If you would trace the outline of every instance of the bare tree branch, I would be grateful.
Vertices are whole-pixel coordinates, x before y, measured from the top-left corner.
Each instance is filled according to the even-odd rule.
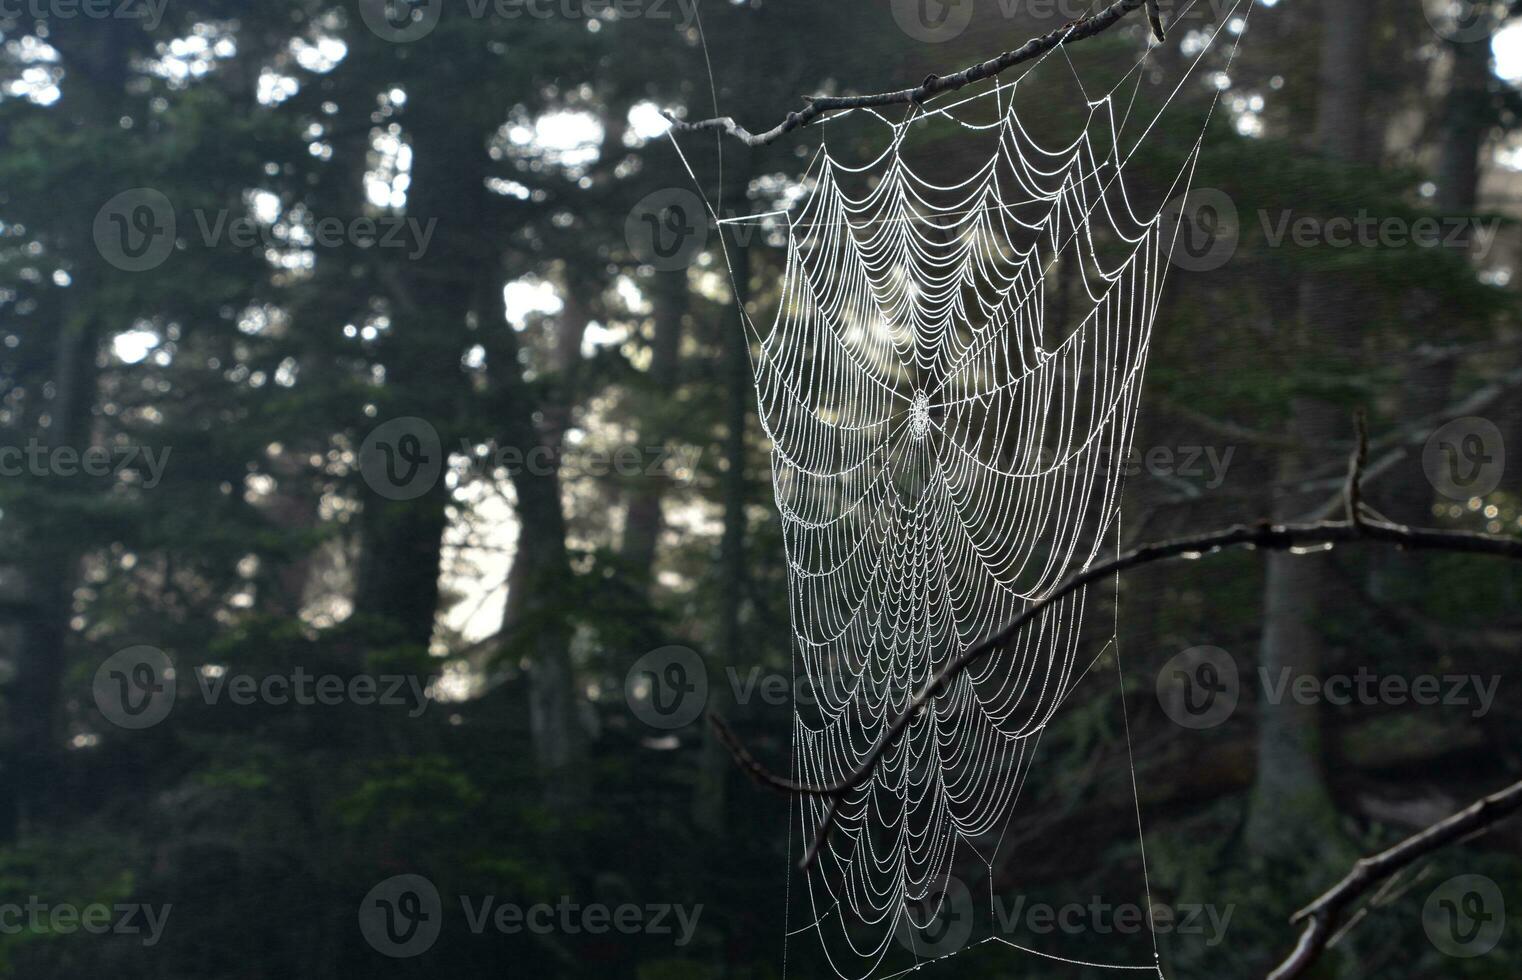
[[[1166,40],[1166,36],[1157,0],[1146,0],[1146,8],[1150,27],[1156,39],[1160,43]]]
[[[801,111],[789,113],[784,122],[756,135],[727,116],[689,122],[678,119],[669,112],[661,112],[677,132],[719,130],[753,147],[770,144],[791,131],[814,123],[832,111],[903,104],[917,105],[938,94],[957,90],[975,82],[995,76],[1009,67],[1034,59],[1062,45],[1092,37],[1104,32],[1127,14],[1147,3],[1152,30],[1161,42],[1164,35],[1155,0],[1117,0],[1103,10],[1028,41],[1020,47],[950,75],[931,75],[916,87],[862,96],[805,97],[806,105]]]
[[[1268,976],[1268,980],[1290,980],[1303,974],[1327,946],[1344,911],[1367,890],[1426,855],[1481,830],[1522,809],[1522,781],[1477,801],[1465,809],[1377,855],[1360,859],[1343,879],[1292,917],[1291,923],[1306,922],[1295,950]]]
[[[747,773],[759,783],[782,793],[825,798],[832,801],[800,866],[807,870],[831,834],[841,799],[867,782],[890,747],[899,739],[907,728],[962,672],[1005,646],[1023,629],[1061,599],[1094,582],[1141,566],[1179,557],[1199,558],[1239,547],[1283,551],[1361,542],[1388,544],[1406,550],[1430,550],[1494,556],[1522,561],[1522,538],[1411,527],[1369,517],[1361,504],[1360,489],[1367,452],[1366,430],[1360,418],[1358,440],[1350,459],[1344,494],[1346,520],[1296,524],[1272,524],[1267,521],[1147,544],[1073,574],[989,637],[952,659],[891,723],[855,769],[840,781],[826,785],[803,784],[777,775],[753,757],[719,715],[710,715],[710,724]]]
[[[1356,438],[1355,447],[1351,456],[1344,489],[1345,513],[1347,523],[1355,527],[1360,526],[1362,509],[1361,485],[1368,454],[1368,438],[1366,416],[1361,409],[1355,416]]]

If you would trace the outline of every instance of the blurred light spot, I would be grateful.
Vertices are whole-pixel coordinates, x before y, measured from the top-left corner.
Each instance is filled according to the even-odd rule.
[[[520,279],[509,283],[503,289],[505,319],[516,328],[522,328],[531,314],[553,315],[563,310],[563,303],[549,282]]]
[[[653,102],[646,101],[635,104],[628,112],[627,120],[632,134],[642,140],[647,140],[663,136],[670,127],[670,123],[661,115],[659,107]]]
[[[144,329],[133,329],[117,335],[113,338],[113,352],[120,361],[127,364],[136,364],[145,359],[152,350],[158,346],[161,340],[155,331]]]

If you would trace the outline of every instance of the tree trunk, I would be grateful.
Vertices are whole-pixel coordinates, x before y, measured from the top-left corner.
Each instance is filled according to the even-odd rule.
[[[1335,808],[1323,773],[1322,714],[1316,704],[1302,705],[1287,697],[1273,705],[1260,693],[1256,774],[1247,827],[1251,847],[1260,855],[1286,858],[1303,851],[1306,840],[1335,840]],[[1366,0],[1325,0],[1315,148],[1329,159],[1353,163],[1369,159],[1371,143],[1365,131],[1365,97],[1368,75],[1371,4]],[[1327,558],[1275,552],[1267,558],[1260,664],[1269,678],[1322,675],[1325,653],[1319,618],[1334,580]],[[1298,347],[1310,356],[1327,359],[1327,371],[1340,370],[1354,360],[1360,343],[1360,305],[1354,292],[1331,275],[1310,274],[1301,289]],[[1289,434],[1302,449],[1283,452],[1277,474],[1281,485],[1294,485],[1325,458],[1324,446],[1348,441],[1352,423],[1345,409],[1318,398],[1302,396],[1294,399]],[[1276,519],[1296,519],[1320,501],[1315,495],[1286,493],[1276,506]]]
[[[442,111],[446,94],[421,91],[413,96],[421,107],[407,214],[423,222],[436,221],[437,232],[426,254],[413,259],[391,259],[397,267],[384,271],[402,285],[392,298],[394,325],[380,356],[387,372],[377,425],[398,417],[420,417],[437,430],[445,457],[461,432],[463,377],[460,358],[474,336],[466,327],[478,295],[477,278],[501,278],[496,253],[485,254],[473,228],[490,207],[484,186],[488,161],[484,136]],[[439,577],[449,494],[442,471],[430,490],[412,500],[389,500],[376,493],[367,494],[361,526],[363,536],[356,594],[356,613],[386,621],[390,641],[424,649],[431,643],[439,604]]]
[[[653,318],[652,357],[639,402],[645,422],[640,431],[642,454],[651,447],[664,445],[670,438],[672,408],[669,402],[670,395],[679,381],[683,319],[690,308],[686,273],[684,269],[656,274],[652,292]],[[663,498],[667,488],[664,478],[653,475],[636,477],[630,492],[621,546],[621,556],[634,582],[648,597],[659,538],[663,526],[662,517]]]
[[[566,526],[558,467],[526,465],[515,468],[513,476],[519,532],[510,578],[502,631],[509,656],[527,658],[532,746],[546,804],[552,814],[565,818],[586,800],[589,785],[586,760],[586,737],[579,719],[572,652],[574,629],[569,611],[576,606],[575,583],[566,548]],[[510,327],[502,326],[501,354],[495,359],[507,376],[500,380],[501,437],[505,446],[522,447],[525,461],[534,457],[533,448],[544,446],[554,460],[562,431],[548,434],[535,424],[536,407],[523,379],[516,335]]]
[[[372,496],[366,499],[362,523],[363,539],[357,573],[355,612],[371,617],[383,617],[387,622],[387,641],[415,648],[427,648],[431,643],[439,601],[439,576],[443,535],[447,522],[447,493],[442,479],[428,492],[415,500],[391,501]]]
[[[1434,204],[1442,218],[1469,216],[1476,210],[1480,172],[1480,159],[1494,116],[1488,100],[1492,52],[1489,44],[1479,43],[1450,43],[1451,80],[1439,112],[1440,130]],[[1383,483],[1374,500],[1384,514],[1396,522],[1421,525],[1433,523],[1434,490],[1425,473],[1419,449],[1410,453]],[[1444,356],[1417,364],[1405,379],[1397,425],[1434,415],[1450,403],[1458,359]],[[1413,315],[1426,322],[1440,313],[1437,298],[1423,295],[1412,298]],[[1380,594],[1388,594],[1381,584],[1382,575],[1376,571],[1375,584]]]
[[[743,664],[742,652],[747,646],[741,624],[746,582],[745,555],[747,487],[746,476],[746,427],[754,403],[749,354],[749,336],[744,318],[739,316],[722,331],[723,355],[722,374],[725,404],[724,468],[722,478],[723,527],[719,557],[719,654],[712,662],[717,667]],[[699,827],[716,836],[723,834],[726,789],[733,762],[716,739],[705,739],[699,787],[695,800],[695,820]],[[750,269],[748,248],[738,247],[730,251],[739,307],[743,309],[748,301]],[[726,684],[709,683],[708,710],[724,713]],[[736,177],[742,195],[747,181]]]
[[[14,676],[4,690],[10,727],[0,779],[0,842],[17,840],[30,825],[44,823],[48,790],[57,772],[62,686],[69,643],[73,601],[83,551],[76,536],[45,528],[23,535],[19,567],[26,570]],[[35,431],[42,444],[83,450],[92,440],[91,411],[97,397],[97,352],[104,326],[95,306],[103,264],[97,251],[82,242],[74,257],[74,283],[66,303],[51,366],[52,397],[44,404],[49,426]],[[112,128],[123,113],[129,69],[136,47],[127,21],[60,27],[49,39],[75,69],[63,100],[49,112],[82,127]],[[63,204],[73,213],[64,226],[89,229],[96,204],[86,197]]]
[[[6,692],[11,729],[10,753],[2,776],[10,797],[0,809],[0,840],[15,840],[30,826],[43,821],[51,778],[58,772],[59,709],[75,587],[82,553],[73,535],[46,534],[32,545],[30,559],[22,563],[30,576],[25,609],[19,621],[19,638],[14,677]],[[40,438],[50,446],[84,447],[90,444],[90,409],[94,400],[97,374],[96,357],[100,325],[91,311],[84,311],[64,325],[58,337],[52,377],[56,394],[48,406],[50,424]],[[87,297],[89,277],[76,279],[78,295]]]

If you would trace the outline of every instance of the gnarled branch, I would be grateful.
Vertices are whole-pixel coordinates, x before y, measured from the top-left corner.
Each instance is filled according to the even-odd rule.
[[[1268,976],[1267,980],[1290,980],[1301,975],[1327,946],[1344,911],[1358,898],[1372,887],[1426,855],[1481,830],[1522,809],[1522,781],[1477,801],[1463,810],[1377,855],[1361,858],[1344,878],[1292,917],[1291,923],[1305,922],[1305,927],[1293,952]]]
[[[791,131],[817,122],[828,113],[843,110],[905,104],[919,104],[936,95],[960,89],[975,82],[995,76],[1009,67],[1034,59],[1062,45],[1099,35],[1145,2],[1153,32],[1160,42],[1164,35],[1156,0],[1117,0],[1103,10],[1028,41],[1020,47],[950,75],[931,75],[918,86],[889,92],[858,96],[805,97],[806,105],[802,110],[790,113],[782,123],[759,134],[753,133],[728,116],[688,122],[662,111],[675,132],[719,130],[753,147],[770,144]]]
[[[777,775],[753,757],[719,715],[710,715],[710,723],[738,762],[757,782],[783,793],[831,799],[831,803],[799,867],[810,867],[829,837],[843,797],[868,782],[886,752],[911,724],[962,672],[1008,644],[1025,627],[1058,601],[1094,582],[1140,566],[1182,557],[1198,558],[1241,547],[1283,551],[1360,542],[1388,544],[1406,550],[1443,551],[1522,559],[1522,539],[1469,532],[1408,527],[1368,516],[1359,493],[1367,451],[1366,430],[1360,418],[1357,443],[1351,456],[1344,494],[1346,519],[1294,524],[1258,523],[1143,545],[1072,575],[995,632],[950,661],[892,722],[854,770],[836,783],[824,785],[803,784]]]

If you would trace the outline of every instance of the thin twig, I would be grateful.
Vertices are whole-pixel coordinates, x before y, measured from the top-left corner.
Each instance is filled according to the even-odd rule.
[[[1351,453],[1344,490],[1345,514],[1348,524],[1357,528],[1362,523],[1361,512],[1362,503],[1361,494],[1362,474],[1367,463],[1368,449],[1368,436],[1366,414],[1360,409],[1355,416],[1356,437],[1354,449]]]
[[[1160,43],[1166,40],[1164,28],[1157,0],[1146,0],[1146,6],[1149,23],[1156,39]]]
[[[1360,423],[1360,436],[1351,457],[1346,491],[1348,520],[1295,524],[1272,524],[1267,521],[1144,545],[1076,573],[1035,602],[992,635],[952,659],[888,726],[853,772],[834,784],[822,785],[798,783],[772,773],[745,748],[720,717],[711,716],[711,722],[740,765],[757,781],[787,794],[840,799],[867,783],[885,754],[911,724],[962,672],[1010,643],[1018,633],[1057,602],[1087,585],[1134,568],[1179,557],[1197,558],[1240,547],[1283,551],[1359,542],[1374,542],[1411,550],[1431,550],[1494,556],[1522,560],[1522,538],[1467,532],[1408,527],[1364,514],[1357,498],[1368,441]],[[816,831],[816,836],[800,866],[807,870],[828,837],[839,808],[832,805]]]
[[[816,795],[811,787],[776,776],[752,755],[721,716],[717,714],[709,714],[708,719],[718,738],[731,754],[738,765],[760,785],[788,795]]]
[[[1377,855],[1361,858],[1344,878],[1292,917],[1291,923],[1306,922],[1296,948],[1269,976],[1267,980],[1290,980],[1303,974],[1326,947],[1336,925],[1345,909],[1372,886],[1414,863],[1420,858],[1492,825],[1507,816],[1522,809],[1522,781],[1481,799],[1459,812]]]
[[[893,105],[919,105],[935,95],[960,89],[975,82],[995,76],[1009,67],[1034,59],[1062,45],[1095,36],[1107,30],[1127,14],[1147,3],[1154,33],[1162,40],[1161,19],[1155,15],[1156,0],[1118,0],[1103,10],[1028,41],[1020,47],[950,75],[931,75],[916,87],[869,95],[805,97],[806,106],[801,110],[789,113],[784,121],[771,129],[758,134],[752,133],[729,116],[687,122],[663,110],[662,114],[676,132],[691,132],[717,129],[753,147],[770,144],[793,130],[813,124],[829,113],[842,110]]]

